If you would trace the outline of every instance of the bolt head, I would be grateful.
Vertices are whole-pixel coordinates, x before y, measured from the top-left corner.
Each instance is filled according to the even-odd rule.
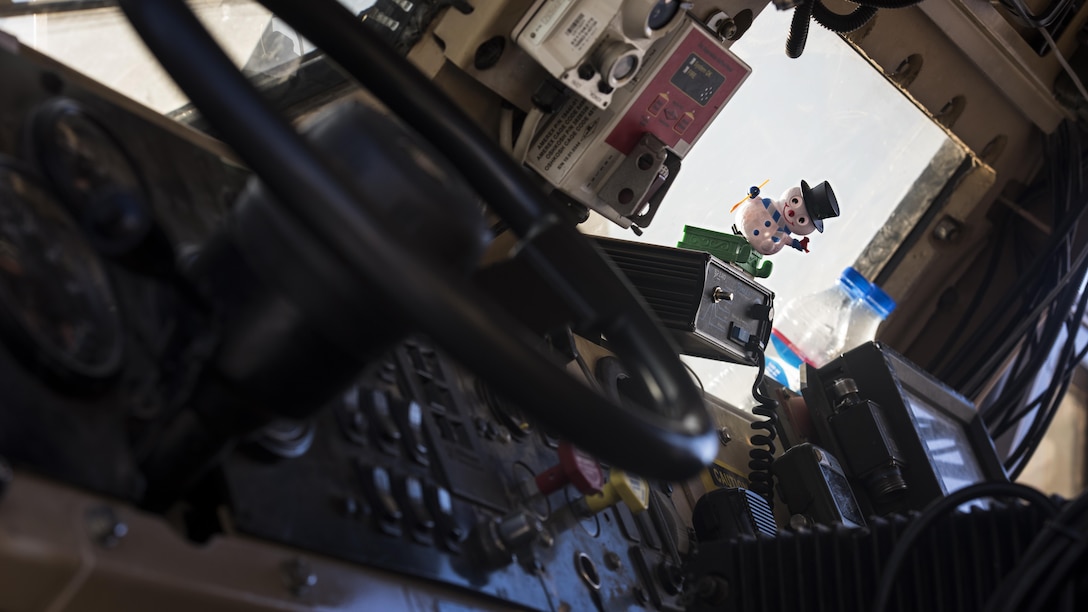
[[[722,446],[726,446],[733,440],[732,435],[730,430],[726,427],[721,427],[718,432],[720,442]]]
[[[622,559],[617,553],[609,551],[605,554],[604,558],[605,566],[609,569],[615,571],[622,567]]]

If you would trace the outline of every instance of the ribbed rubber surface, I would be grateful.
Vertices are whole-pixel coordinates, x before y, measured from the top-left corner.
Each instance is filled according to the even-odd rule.
[[[888,556],[910,521],[904,516],[870,519],[869,528],[821,527],[800,533],[782,531],[777,538],[764,537],[700,543],[687,569],[689,584],[696,584],[701,576],[718,576],[728,581],[728,597],[724,603],[696,602],[689,610],[716,610],[774,612],[869,612]],[[935,525],[921,538],[899,573],[889,611],[958,612],[981,609],[1043,526],[1043,515],[1032,507],[996,505],[993,509],[959,513]]]

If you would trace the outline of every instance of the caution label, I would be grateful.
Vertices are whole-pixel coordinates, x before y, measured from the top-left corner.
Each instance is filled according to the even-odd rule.
[[[596,131],[603,119],[599,110],[586,101],[580,99],[570,101],[536,138],[531,146],[526,163],[550,182],[557,185],[561,183],[588,147],[596,141]]]
[[[748,479],[732,471],[719,461],[715,461],[715,463],[711,464],[703,474],[702,478],[703,484],[708,491],[717,488],[748,488],[750,484]]]

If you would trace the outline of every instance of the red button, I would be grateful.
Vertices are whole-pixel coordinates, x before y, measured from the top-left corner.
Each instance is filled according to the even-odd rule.
[[[669,99],[667,95],[662,93],[656,97],[647,110],[651,116],[657,116],[667,103],[668,103]]]
[[[673,130],[682,135],[691,125],[695,119],[694,114],[690,112],[684,114],[675,125]]]

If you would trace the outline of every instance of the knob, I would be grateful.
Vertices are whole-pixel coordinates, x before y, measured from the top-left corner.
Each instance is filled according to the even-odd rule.
[[[755,320],[773,322],[774,316],[774,309],[772,304],[754,304],[748,308],[748,316]]]
[[[537,476],[534,483],[541,494],[548,495],[560,489],[569,483],[584,495],[599,493],[604,485],[604,477],[597,461],[565,441],[559,444],[558,453],[560,462]]]

